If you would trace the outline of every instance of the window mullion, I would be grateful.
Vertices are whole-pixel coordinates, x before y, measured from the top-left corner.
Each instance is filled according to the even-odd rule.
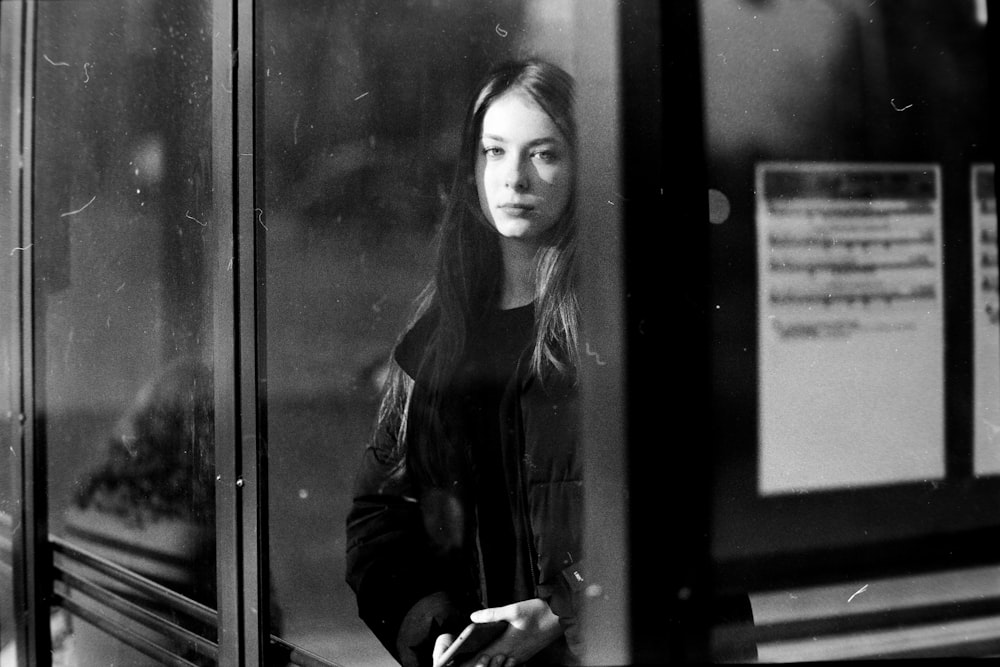
[[[35,2],[23,2],[4,7],[5,37],[13,38],[10,53],[16,89],[10,99],[20,108],[20,118],[12,118],[11,131],[11,169],[14,223],[19,229],[17,233],[16,306],[19,315],[12,327],[14,372],[20,379],[20,385],[14,393],[13,443],[17,450],[18,465],[14,466],[15,492],[19,500],[19,514],[15,520],[20,527],[12,535],[12,552],[15,574],[15,603],[20,617],[17,629],[17,652],[19,665],[51,665],[51,642],[49,626],[49,600],[52,586],[49,572],[51,557],[48,547],[47,477],[44,440],[37,437],[35,403],[33,283],[33,197],[32,193],[34,89]]]
[[[213,138],[215,195],[218,219],[231,223],[221,226],[216,267],[216,403],[217,520],[219,607],[219,664],[263,664],[267,637],[266,542],[263,501],[264,461],[262,431],[259,425],[259,375],[258,306],[263,294],[257,283],[262,273],[259,263],[265,225],[255,199],[254,143],[253,2],[214,1],[214,55]]]
[[[234,56],[236,79],[236,149],[237,261],[237,293],[238,305],[237,334],[239,369],[238,376],[240,440],[242,471],[237,485],[241,514],[241,549],[242,619],[244,659],[246,665],[264,665],[269,625],[267,600],[266,461],[266,448],[262,418],[264,414],[262,388],[263,328],[258,326],[259,313],[263,308],[263,246],[266,230],[262,206],[257,205],[255,167],[258,157],[255,150],[254,19],[255,2],[246,0],[236,4],[236,49]]]
[[[213,0],[212,133],[212,177],[217,239],[214,266],[214,348],[216,503],[216,559],[219,665],[242,665],[242,633],[240,627],[240,611],[241,607],[238,491],[236,484],[240,474],[239,450],[236,316],[236,277],[234,198],[234,172],[235,124],[233,98],[234,84],[234,0]]]

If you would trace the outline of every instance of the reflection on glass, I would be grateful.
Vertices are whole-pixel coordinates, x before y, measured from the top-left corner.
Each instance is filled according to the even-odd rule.
[[[487,4],[454,2],[367,2],[328,4],[271,1],[262,3],[263,44],[259,44],[258,84],[264,86],[264,217],[267,222],[267,369],[271,578],[280,621],[271,631],[312,651],[345,664],[395,664],[358,617],[354,596],[345,583],[343,521],[349,507],[358,457],[369,438],[391,348],[403,326],[412,301],[431,274],[432,240],[450,183],[466,96],[492,64],[529,51],[563,63],[571,43],[570,2],[501,1]]]
[[[35,61],[34,268],[36,396],[49,463],[49,519],[51,532],[214,607],[214,534],[212,294],[207,266],[213,250],[210,117],[212,24],[209,2],[164,0],[153,2],[48,2],[39,4]],[[105,636],[78,618],[69,618],[71,634],[54,649],[79,664],[141,664],[150,661]]]

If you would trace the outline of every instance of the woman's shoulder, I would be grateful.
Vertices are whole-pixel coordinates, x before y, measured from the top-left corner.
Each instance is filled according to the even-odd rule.
[[[432,309],[426,312],[416,320],[403,335],[397,344],[394,353],[395,361],[409,377],[414,378],[424,352],[429,344],[438,320],[436,310]]]

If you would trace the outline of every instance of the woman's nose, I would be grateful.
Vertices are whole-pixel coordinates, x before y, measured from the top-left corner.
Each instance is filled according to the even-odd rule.
[[[518,191],[524,190],[528,188],[527,166],[522,158],[512,157],[509,161],[506,176],[505,183],[507,187]]]

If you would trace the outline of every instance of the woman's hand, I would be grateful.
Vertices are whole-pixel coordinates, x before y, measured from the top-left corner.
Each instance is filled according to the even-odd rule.
[[[522,664],[557,639],[564,632],[556,616],[545,601],[537,598],[500,607],[483,609],[475,612],[469,616],[474,623],[483,623],[495,621],[507,621],[510,625],[501,637],[487,647],[474,659],[465,663],[464,667],[509,667]],[[448,635],[442,635],[435,646],[435,657],[451,643],[450,637],[444,642],[440,641]]]
[[[445,633],[438,636],[435,642],[432,653],[432,665],[438,665],[440,657],[445,651],[454,641],[454,636],[449,633]]]

